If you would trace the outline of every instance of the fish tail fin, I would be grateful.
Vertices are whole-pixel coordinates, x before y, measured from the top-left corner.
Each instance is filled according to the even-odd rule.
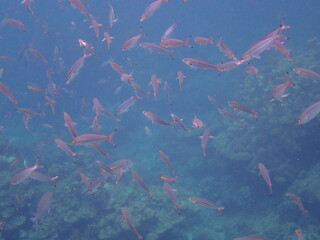
[[[117,130],[116,128],[110,135],[106,136],[106,140],[110,142],[114,147],[118,147],[117,146],[114,142],[113,140],[113,136],[114,136]]]

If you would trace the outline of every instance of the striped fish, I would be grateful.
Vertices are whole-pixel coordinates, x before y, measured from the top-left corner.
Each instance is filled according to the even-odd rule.
[[[92,56],[92,54],[85,54],[77,60],[72,66],[69,71],[68,76],[67,74],[66,84],[69,84],[79,73],[81,69],[84,65],[84,62],[86,58]]]
[[[217,66],[205,60],[200,59],[196,58],[184,58],[181,60],[192,68],[211,69],[217,69]]]
[[[312,70],[303,68],[294,68],[293,71],[298,74],[302,76],[303,77],[311,78],[315,78],[320,79],[320,74]]]
[[[272,193],[272,183],[267,169],[263,163],[259,163],[259,169],[261,174],[269,187],[269,194],[271,197]]]
[[[112,139],[116,131],[115,129],[109,136],[108,134],[108,136],[97,133],[88,133],[80,135],[71,140],[69,144],[78,145],[90,144],[105,140],[106,140],[111,143],[115,148],[116,146],[116,145]]]
[[[28,167],[20,171],[11,178],[10,183],[14,185],[22,182],[28,178],[29,178],[33,171],[40,168],[42,168],[44,167],[38,164],[39,159],[36,159],[34,166],[30,167]]]
[[[313,119],[320,111],[320,101],[319,101],[310,105],[298,118],[296,122],[297,125],[301,125],[306,123]]]
[[[140,22],[146,21],[145,20],[153,15],[155,11],[159,9],[162,3],[163,2],[167,2],[170,0],[157,0],[153,1],[151,4],[150,3],[144,11],[140,18]]]
[[[117,115],[119,115],[123,113],[128,111],[130,107],[134,104],[137,99],[142,99],[141,97],[137,96],[133,96],[125,100],[120,104],[115,113]]]

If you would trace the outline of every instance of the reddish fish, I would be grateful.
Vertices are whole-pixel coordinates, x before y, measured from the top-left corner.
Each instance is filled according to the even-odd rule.
[[[295,232],[296,236],[297,234],[298,240],[302,240],[303,236],[303,234],[301,230],[302,229],[296,229]]]
[[[189,44],[190,37],[189,37],[184,40],[177,39],[171,38],[170,39],[168,38],[164,40],[161,41],[160,44],[161,45],[167,48],[172,47],[177,47],[183,45],[184,45],[190,48],[194,48]]]
[[[145,42],[140,44],[141,47],[146,49],[150,52],[166,53],[167,54],[172,58],[174,57],[172,55],[175,50],[169,50],[162,46],[158,44],[154,43],[149,43]]]
[[[78,145],[82,145],[94,143],[105,140],[109,142],[115,147],[116,147],[116,145],[113,140],[113,137],[116,132],[116,130],[115,130],[110,134],[108,136],[97,133],[88,133],[80,135],[71,140],[69,144]]]
[[[85,7],[85,5],[79,0],[69,0],[73,7],[76,8],[84,14],[90,19],[94,17],[89,13]]]
[[[166,176],[160,176],[160,180],[161,179],[166,182],[179,182],[177,178],[174,178]]]
[[[45,98],[51,109],[54,116],[55,110],[55,100],[46,95]]]
[[[205,129],[202,135],[201,137],[200,135],[201,141],[201,145],[203,153],[203,156],[206,157],[206,146],[209,138],[213,138],[214,137],[210,135],[211,133],[210,134],[210,129],[208,128],[206,129]]]
[[[103,26],[103,25],[99,23],[94,19],[92,17],[91,22],[91,26],[88,28],[92,28],[94,31],[97,38],[99,38],[99,28]]]
[[[15,107],[18,103],[15,99],[12,93],[8,87],[2,83],[0,81],[0,91],[4,93],[14,105]]]
[[[175,194],[174,193],[169,183],[165,182],[164,183],[164,190],[168,195],[170,199],[176,208],[177,211],[180,216],[181,214],[180,209],[180,205],[177,203]]]
[[[194,41],[197,43],[201,45],[204,44],[212,44],[212,45],[214,44],[213,40],[213,36],[212,36],[208,38],[199,36],[199,37],[194,38]]]
[[[152,198],[152,194],[148,187],[146,185],[143,180],[138,174],[136,171],[132,170],[132,172],[133,180],[137,182],[135,183],[138,183],[147,193],[149,198]]]
[[[286,79],[284,83],[274,86],[274,88],[272,94],[275,100],[280,100],[285,95],[284,93],[286,89],[290,86],[294,86],[294,83],[290,82],[290,80],[288,72],[286,74]]]
[[[172,176],[176,175],[175,174],[175,172],[172,166],[168,156],[163,152],[159,150],[159,152],[160,156],[168,167],[170,171]]]
[[[109,32],[104,32],[103,37],[104,35],[104,37],[101,42],[102,42],[106,41],[108,49],[109,50],[111,46],[112,42],[112,41],[114,38],[115,37],[111,37],[108,33]]]
[[[291,193],[287,192],[287,193],[284,194],[293,201],[300,209],[304,215],[307,215],[308,213],[307,209],[306,211],[303,204],[300,198],[297,196]]]
[[[59,176],[51,177],[48,176],[42,173],[37,171],[33,171],[29,177],[29,178],[42,182],[53,182],[58,179]]]
[[[42,222],[44,218],[48,213],[51,206],[51,202],[53,194],[53,192],[45,192],[42,196],[38,204],[37,209],[35,216],[36,217],[31,218],[31,221],[35,224],[36,228],[37,232],[38,230],[38,224],[41,220]]]
[[[257,75],[259,71],[255,66],[251,65],[245,68],[245,72],[249,74],[255,74],[257,77]]]
[[[123,218],[126,222],[129,227],[135,234],[138,238],[139,240],[143,240],[143,238],[138,232],[135,226],[132,221],[130,216],[127,210],[125,209],[127,208],[122,207],[122,216]]]
[[[215,209],[217,211],[217,215],[219,216],[223,213],[220,211],[224,210],[224,207],[220,207],[216,205],[207,199],[205,198],[189,197],[189,200],[194,203],[199,205],[204,206],[206,207]]]
[[[198,118],[197,118],[196,114],[193,119],[192,123],[195,128],[200,128],[205,126],[206,125],[202,122],[204,121],[202,121]]]
[[[269,195],[272,196],[272,183],[270,178],[269,173],[267,169],[263,163],[259,163],[258,165],[259,167],[260,173],[263,177],[269,187]]]

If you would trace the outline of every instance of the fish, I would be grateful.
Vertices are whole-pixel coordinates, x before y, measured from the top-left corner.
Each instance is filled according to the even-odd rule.
[[[31,9],[31,4],[32,0],[24,0],[20,3],[23,4],[24,4],[28,11],[33,15],[34,15],[34,12],[32,8]]]
[[[159,152],[160,156],[165,163],[168,167],[172,176],[175,176],[175,172],[170,161],[168,156],[163,152],[159,150]]]
[[[249,74],[253,74],[257,76],[258,72],[259,72],[258,68],[254,67],[256,66],[251,65],[245,68],[245,72]]]
[[[115,113],[117,115],[119,115],[123,113],[128,111],[130,107],[134,104],[137,99],[142,99],[141,97],[137,96],[133,96],[125,100],[120,104]]]
[[[29,114],[37,117],[41,117],[45,115],[42,113],[38,113],[32,110],[33,109],[25,108],[16,108],[15,110],[18,112],[26,114]]]
[[[150,43],[144,42],[139,44],[140,46],[141,47],[146,49],[150,52],[166,53],[167,54],[172,58],[173,58],[173,54],[175,50],[173,49],[174,50],[169,50],[162,46],[156,43]]]
[[[151,192],[142,179],[135,170],[132,170],[132,172],[133,180],[137,182],[135,183],[138,183],[147,193],[149,198],[152,198],[152,194]]]
[[[257,42],[243,54],[239,60],[236,60],[238,65],[245,63],[249,61],[254,58],[258,58],[260,55],[260,54],[269,49],[270,49],[276,39],[281,38],[281,36],[279,35],[275,35],[264,38]]]
[[[238,67],[239,64],[238,64],[237,60],[232,60],[227,62],[226,62],[215,65],[216,69],[216,70],[221,71],[227,71],[232,69],[236,67]]]
[[[14,185],[18,184],[24,181],[28,178],[29,178],[33,171],[40,168],[43,168],[44,166],[38,164],[39,160],[38,158],[37,158],[34,165],[32,167],[28,167],[22,170],[17,173],[11,178],[10,183]]]
[[[198,118],[197,117],[196,115],[195,115],[192,121],[193,126],[196,128],[200,128],[205,126],[207,124],[202,123],[204,122],[202,121]]]
[[[193,69],[199,68],[204,69],[217,69],[217,66],[212,64],[213,63],[208,62],[208,61],[197,58],[183,58],[182,61]]]
[[[300,68],[293,68],[293,71],[297,74],[303,77],[308,78],[313,78],[320,79],[320,74],[310,69]]]
[[[115,130],[110,134],[108,136],[97,133],[87,133],[80,135],[76,136],[75,138],[71,140],[69,144],[76,145],[81,145],[94,143],[105,140],[109,142],[115,147],[117,147],[113,140],[113,137],[116,132],[116,130]]]
[[[112,69],[121,75],[126,73],[123,68],[123,67],[118,64],[115,62],[111,60],[107,61],[107,62],[111,67]]]
[[[29,178],[42,182],[53,182],[59,178],[59,176],[51,177],[48,176],[42,173],[35,170],[36,171],[33,171],[29,177]]]
[[[22,21],[15,19],[10,18],[6,18],[2,21],[6,23],[6,24],[10,24],[13,25],[17,27],[22,31],[25,31],[25,25]],[[9,57],[5,56],[1,56],[1,59],[4,60],[14,60],[14,58]]]
[[[304,112],[300,115],[296,121],[296,125],[301,125],[306,123],[310,121],[314,118],[316,117],[316,116],[320,111],[320,101],[319,101],[312,104],[304,110]]]
[[[51,98],[47,95],[45,95],[45,98],[51,109],[54,116],[55,110],[55,100]]]
[[[170,95],[170,90],[168,81],[166,81],[164,82],[163,91],[164,92],[167,102],[170,104],[172,104],[172,101]]]
[[[244,112],[246,112],[250,114],[255,118],[257,118],[257,113],[251,110],[247,107],[236,102],[232,101],[228,101],[228,104],[233,107],[234,107],[235,110],[238,109]]]
[[[126,41],[125,42],[122,46],[121,49],[124,51],[126,51],[134,47],[138,41],[139,40],[142,38],[146,37],[146,35],[140,33],[140,34],[137,35],[131,38]]]
[[[250,235],[241,237],[237,238],[232,239],[234,240],[264,240],[264,238],[256,235]]]
[[[144,21],[153,15],[155,11],[159,9],[162,3],[163,2],[167,2],[170,0],[156,0],[154,1],[147,6],[147,7],[142,14],[140,18],[140,22],[143,22]]]
[[[84,14],[90,19],[94,17],[89,13],[85,7],[85,5],[79,0],[69,0],[73,7],[76,8]]]
[[[1,81],[0,84],[0,91],[7,96],[9,100],[13,103],[14,107],[18,104],[18,101],[16,101],[12,93],[8,87],[4,84]]]
[[[208,99],[210,102],[211,103],[217,107],[219,109],[224,109],[221,105],[216,99],[211,96],[208,96]]]
[[[150,79],[149,86],[150,84],[153,88],[153,94],[155,98],[156,101],[157,94],[158,92],[159,84],[163,81],[154,74],[151,75],[151,81]]]
[[[286,79],[284,83],[274,86],[274,88],[272,94],[275,100],[280,100],[285,95],[284,93],[286,89],[290,86],[294,86],[294,83],[290,81],[289,74],[287,71],[286,75]]]
[[[116,23],[119,19],[114,17],[116,16],[115,15],[114,10],[109,0],[108,0],[109,10],[109,24],[110,28],[112,28],[114,23]]]
[[[219,42],[215,45],[219,47],[220,51],[224,53],[226,56],[232,60],[236,61],[237,59],[235,55],[231,49],[225,44],[222,41],[222,37],[220,37],[219,40]]]
[[[38,224],[41,220],[42,222],[44,218],[48,213],[51,206],[51,201],[53,196],[53,192],[45,192],[40,199],[38,203],[38,204],[35,216],[31,218],[31,221],[35,224],[36,228],[37,232],[38,230]]]
[[[184,77],[185,78],[187,77],[185,76],[184,75],[181,71],[178,71],[177,74],[177,78],[176,79],[178,80],[180,91],[182,91],[182,85],[184,81]]]
[[[167,48],[172,47],[177,47],[183,45],[184,45],[190,48],[193,48],[193,46],[191,46],[189,42],[190,38],[191,37],[189,37],[184,40],[183,40],[172,38],[169,39],[169,38],[166,39],[161,41],[160,44],[161,45]]]
[[[277,50],[284,54],[289,62],[291,62],[292,58],[291,60],[291,52],[286,49],[284,45],[284,42],[282,42],[276,39],[273,44],[272,47],[273,47]]]
[[[161,125],[165,125],[172,126],[173,124],[173,122],[168,122],[164,120],[163,120],[151,112],[146,111],[142,111],[143,115],[153,122],[153,123],[157,123]]]
[[[66,126],[73,137],[77,137],[78,135],[77,130],[76,132],[75,125],[77,123],[73,122],[73,121],[68,113],[64,112],[64,116],[65,126]]]
[[[219,113],[224,117],[231,119],[237,122],[241,123],[245,121],[245,119],[241,119],[231,112],[224,109],[218,109]]]
[[[270,178],[269,173],[267,169],[263,163],[259,163],[258,165],[259,167],[260,173],[263,177],[265,181],[269,187],[269,195],[272,196],[272,183]]]
[[[102,113],[103,108],[98,98],[96,97],[94,97],[93,100],[93,108],[91,109],[94,109],[96,113],[96,117],[99,118],[101,113]]]
[[[307,215],[308,213],[309,212],[305,209],[303,204],[300,198],[300,197],[297,196],[291,193],[287,192],[286,194],[285,192],[285,196],[286,196],[292,200],[300,209],[304,215]]]
[[[99,38],[99,27],[102,27],[103,25],[99,23],[94,19],[92,17],[91,22],[91,26],[88,28],[92,28],[94,31],[97,38]]]
[[[213,36],[210,36],[209,38],[198,36],[200,37],[196,37],[194,38],[194,42],[195,42],[201,45],[204,44],[212,44],[212,45],[214,44],[213,40]]]
[[[29,47],[29,52],[33,54],[33,55],[37,57],[47,65],[48,63],[47,59],[37,50],[33,48]]]
[[[186,128],[186,127],[182,122],[183,119],[178,118],[177,115],[176,115],[172,113],[171,112],[171,117],[172,117],[174,122],[178,124],[178,127],[179,125],[181,129],[182,128],[185,132],[189,133],[190,131],[190,130]]]
[[[68,73],[66,80],[66,84],[70,84],[73,79],[77,76],[84,65],[85,59],[93,55],[90,52],[89,54],[85,54],[76,61],[71,67]]]
[[[170,199],[176,208],[177,211],[180,216],[181,214],[180,206],[177,202],[176,197],[169,183],[165,182],[164,183],[164,190],[168,195]]]
[[[122,216],[125,221],[129,227],[135,234],[138,238],[139,240],[143,240],[143,238],[138,232],[135,226],[132,221],[130,216],[126,208],[124,207],[121,208],[122,214]]]
[[[201,137],[200,135],[201,141],[201,145],[203,153],[203,156],[206,157],[206,146],[209,138],[213,138],[214,137],[209,134],[211,134],[210,132],[210,128],[206,128],[203,133]]]
[[[55,136],[54,140],[57,146],[58,147],[63,151],[68,154],[72,156],[74,159],[77,155],[77,154],[73,152],[67,144],[68,143],[66,143],[62,140],[56,137]]]
[[[144,130],[146,134],[146,135],[151,136],[152,136],[152,134],[150,129],[147,125],[146,127],[145,125]]]
[[[299,240],[302,240],[303,236],[303,234],[301,230],[302,229],[297,229],[294,231],[297,236]]]
[[[174,178],[166,176],[160,176],[160,179],[164,180],[162,181],[171,182],[179,182],[177,178]]]
[[[111,37],[108,33],[109,32],[104,32],[103,37],[104,35],[104,37],[101,42],[102,42],[106,41],[108,49],[109,50],[111,46],[112,42],[112,41],[114,38],[115,37]]]
[[[167,39],[172,34],[174,30],[177,26],[177,24],[173,23],[172,25],[168,27],[164,33],[161,38],[161,41],[163,41]]]
[[[196,204],[210,208],[216,209],[217,211],[217,215],[219,216],[223,213],[220,211],[224,210],[224,207],[220,207],[216,205],[207,199],[205,198],[189,197],[188,199],[192,202]]]

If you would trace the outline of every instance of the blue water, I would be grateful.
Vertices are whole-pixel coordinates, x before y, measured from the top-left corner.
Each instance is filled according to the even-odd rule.
[[[23,122],[24,114],[18,112],[5,95],[1,92],[0,145],[1,176],[0,191],[0,239],[138,239],[122,218],[121,207],[127,209],[138,232],[147,240],[179,239],[184,240],[229,240],[243,236],[256,235],[268,240],[280,240],[298,239],[294,231],[301,228],[304,240],[320,239],[319,148],[319,116],[302,126],[295,125],[296,120],[306,107],[319,100],[319,79],[303,78],[294,73],[293,68],[306,68],[320,72],[319,31],[319,1],[277,1],[237,0],[215,1],[211,0],[169,1],[144,22],[139,21],[141,15],[151,1],[132,0],[128,1],[110,0],[118,20],[111,29],[108,22],[109,10],[108,1],[83,1],[86,8],[102,26],[98,40],[87,17],[67,1],[35,1],[31,3],[34,16],[18,1],[2,0],[0,5],[2,22],[0,27],[1,55],[15,58],[10,61],[0,60],[0,68],[4,69],[0,82],[8,86],[19,103],[16,108],[30,108],[42,117],[31,116],[27,130]],[[136,102],[128,111],[116,117],[122,121],[118,122],[103,114],[99,117],[100,133],[106,135],[117,129],[114,139],[117,149],[107,142],[98,143],[110,155],[107,159],[90,146],[69,146],[77,155],[76,163],[55,144],[54,136],[70,143],[72,137],[64,125],[63,113],[67,112],[76,124],[78,134],[92,132],[90,126],[95,115],[92,100],[96,96],[104,108],[113,114],[121,102],[135,94],[129,84],[121,81],[118,73],[111,69],[108,60],[112,60],[122,66],[127,73],[132,72],[136,82],[149,94]],[[254,43],[270,32],[278,28],[283,20],[293,27],[282,32],[290,38],[283,43],[291,53],[291,62],[281,53],[273,48],[262,53],[260,57],[249,62],[260,70],[257,76],[246,74],[244,64],[225,72],[219,72],[213,69],[192,69],[180,60],[184,58],[200,58],[217,65],[230,60],[214,45],[200,45],[191,40],[198,36],[211,37],[217,43],[220,36],[238,58]],[[117,185],[111,178],[101,184],[93,194],[89,194],[80,177],[81,172],[92,180],[100,178],[98,160],[108,164],[121,159],[129,159],[135,162],[133,166],[153,194],[152,200],[137,183],[132,181],[131,170],[124,173]],[[164,31],[174,22],[178,25],[171,37],[184,40],[190,36],[192,48],[184,46],[176,47],[172,59],[166,54],[151,53],[139,46],[140,42],[159,42]],[[51,177],[60,176],[53,184],[29,179],[16,185],[9,184],[13,175],[28,166],[32,166],[37,157],[45,168],[38,171]],[[159,149],[169,157],[179,183],[170,183],[181,210],[180,216],[163,188],[162,176],[170,176],[170,171],[158,154]],[[86,59],[83,68],[70,84],[66,85],[67,75],[73,63],[84,54],[78,43],[79,37],[94,46],[94,55]],[[37,230],[29,219],[35,215],[40,197],[47,191],[54,191],[50,210]],[[166,121],[171,121],[170,113],[176,114],[191,131],[187,133],[177,126],[171,127],[152,123],[141,112],[150,111]],[[271,103],[273,87],[284,82],[286,71],[295,85],[286,89],[289,96]],[[49,94],[47,88],[50,81],[57,86],[57,94],[49,96],[56,101],[54,115],[42,94],[26,88],[32,85]],[[227,110],[245,121],[240,123],[219,114],[218,109],[208,101],[207,95],[212,96]],[[192,196],[209,200],[218,206],[226,207],[218,217],[215,210],[194,204],[188,198]],[[128,39],[140,33],[147,34],[132,50],[122,51],[121,46]],[[274,194],[269,197],[268,186],[259,172],[258,163],[263,163],[269,171]],[[248,107],[259,114],[255,120],[250,114],[233,110],[227,101],[235,101]],[[309,213],[305,216],[296,204],[285,196],[286,191],[298,195]],[[203,157],[200,135],[209,127],[214,138],[209,139],[206,147],[207,157]],[[149,83],[152,74],[162,79],[156,101]],[[25,23],[25,31],[5,22],[5,18],[17,19]],[[30,53],[29,48],[37,49],[48,61],[47,65]],[[105,42],[101,42],[106,31],[114,38],[109,52]],[[192,127],[192,119],[196,114],[206,126],[199,129]],[[171,104],[167,102],[163,89],[164,81],[169,82]],[[186,77],[180,92],[177,79],[177,71],[182,71]],[[46,74],[49,68],[53,72],[51,81]],[[145,132],[146,125],[152,131],[150,137]],[[58,57],[53,56],[55,47],[59,50]],[[9,167],[16,158],[18,163]]]

